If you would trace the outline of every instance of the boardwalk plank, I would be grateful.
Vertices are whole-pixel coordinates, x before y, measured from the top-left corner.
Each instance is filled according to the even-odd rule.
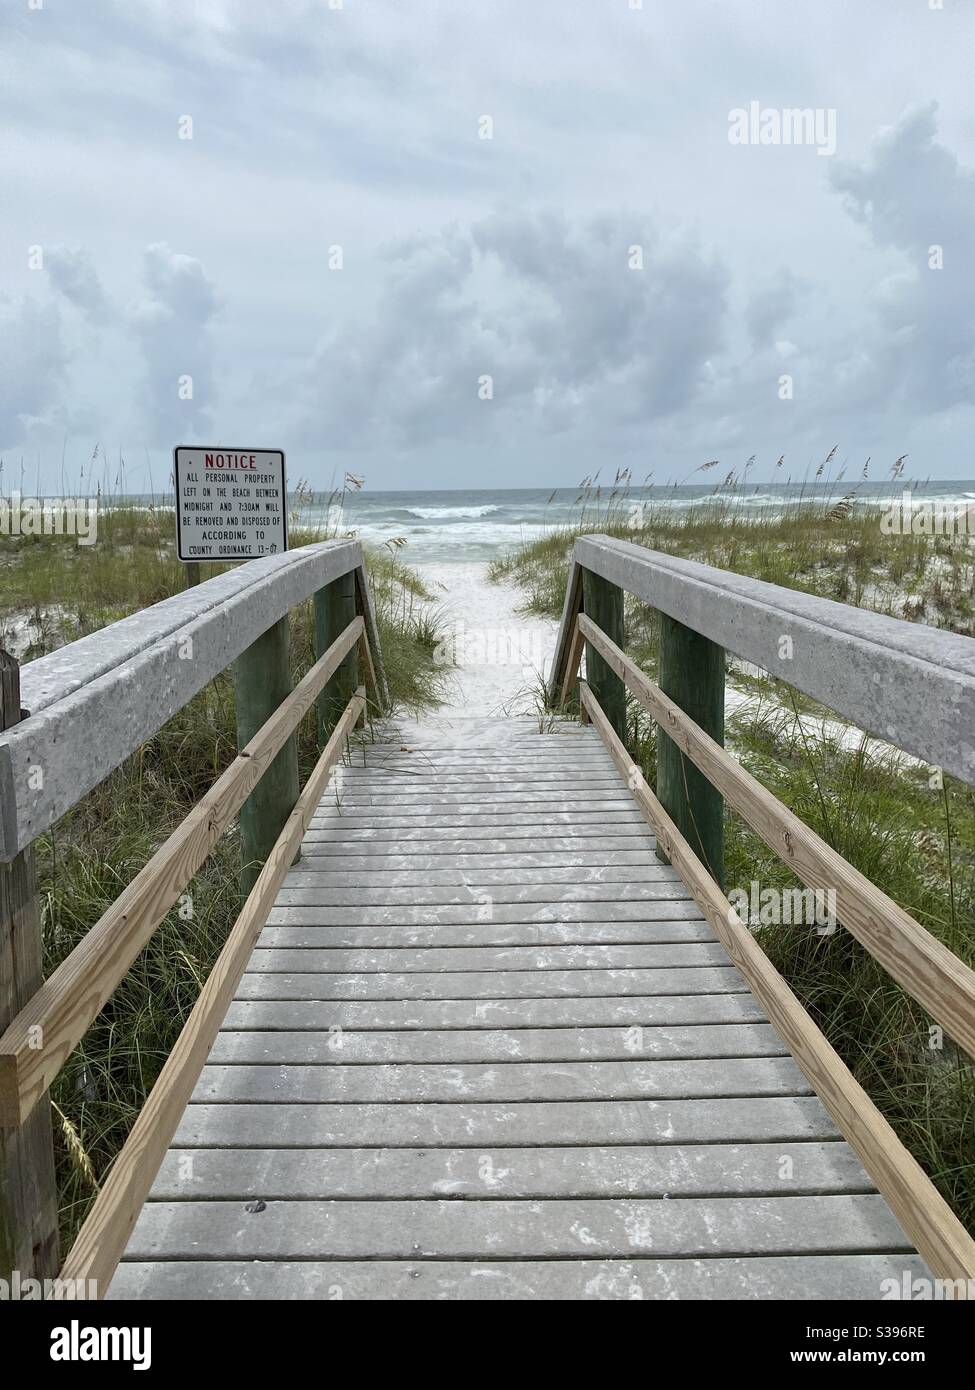
[[[321,1198],[404,1198],[459,1197],[479,1199],[551,1197],[658,1197],[737,1195],[793,1195],[870,1191],[870,1185],[855,1154],[844,1141],[777,1144],[618,1147],[501,1149],[496,1154],[470,1149],[224,1150],[170,1150],[153,1189],[153,1200],[288,1200]]]
[[[609,996],[737,992],[746,988],[735,968],[698,966],[672,969],[582,970],[404,973],[354,975],[321,973],[287,974],[248,972],[243,976],[237,998],[401,1000],[406,999],[525,998]]]
[[[496,1103],[372,1104],[188,1105],[174,1140],[174,1147],[383,1147],[573,1145],[736,1143],[839,1138],[837,1129],[816,1096],[758,1098]]]
[[[812,1094],[812,1089],[791,1057],[665,1061],[493,1062],[485,1065],[449,1063],[438,1064],[316,1065],[206,1065],[194,1092],[194,1102],[230,1104],[355,1103],[430,1103],[444,1101],[541,1101],[627,1099],[643,1097],[688,1098],[738,1095],[751,1096]]]
[[[557,998],[386,1001],[250,1000],[238,998],[230,1008],[224,1025],[229,1029],[398,1030],[539,1028],[606,1026],[670,1027],[766,1021],[758,1002],[743,988],[740,993],[660,996]]]
[[[657,861],[654,838],[596,732],[569,724],[543,736],[535,720],[435,720],[413,727],[403,740],[357,747],[332,781],[265,926],[110,1290],[113,1297],[472,1298],[878,1297],[882,1281],[924,1267],[673,869]]]
[[[556,1260],[454,1262],[439,1260],[364,1261],[153,1261],[122,1264],[108,1297],[125,1299],[182,1298],[206,1299],[369,1300],[585,1301],[706,1299],[739,1300],[876,1300],[886,1287],[900,1289],[906,1278],[930,1277],[924,1263],[915,1255],[834,1255],[688,1259]]]
[[[302,860],[299,868],[291,869],[281,891],[323,889],[329,901],[340,891],[351,888],[362,889],[364,898],[375,888],[392,889],[450,887],[504,887],[521,885],[535,887],[594,884],[622,885],[672,883],[666,867],[648,855],[646,863],[579,865],[572,854],[564,856],[564,863],[548,866],[499,864],[465,867],[439,865],[434,868],[387,871],[367,865],[354,869],[345,866],[339,869]]]
[[[815,1197],[642,1200],[434,1201],[270,1201],[260,1213],[246,1214],[240,1201],[149,1202],[144,1208],[128,1247],[132,1258],[189,1258],[204,1247],[213,1259],[350,1258],[479,1258],[488,1252],[494,1257],[621,1258],[652,1252],[657,1257],[755,1254],[911,1251],[911,1247],[882,1197],[870,1194]]]
[[[395,923],[379,926],[332,926],[310,925],[266,927],[259,938],[259,947],[342,947],[349,948],[426,946],[433,941],[440,947],[513,947],[578,945],[587,946],[616,944],[633,946],[685,942],[714,942],[710,926],[704,921],[653,921],[640,923],[562,922],[543,924],[482,922],[440,925],[433,933],[426,924],[411,926]]]
[[[367,1032],[307,1030],[220,1031],[210,1055],[210,1064],[284,1064],[444,1062],[627,1060],[638,1058],[707,1058],[787,1055],[786,1049],[770,1024],[694,1026],[535,1028],[490,1030],[388,1031]]]
[[[538,903],[553,907],[562,903],[577,904],[596,902],[626,903],[687,898],[688,891],[683,884],[665,876],[650,882],[596,883],[494,883],[482,885],[474,883],[455,888],[412,885],[407,887],[281,887],[278,898],[279,906],[377,906],[420,908],[430,906],[464,905],[486,899],[497,904]]]
[[[572,970],[659,968],[675,966],[726,965],[727,955],[717,942],[692,942],[675,944],[563,946],[542,947],[518,946],[507,948],[473,947],[421,948],[403,947],[349,951],[335,946],[297,948],[275,947],[255,949],[250,959],[250,970],[287,974],[317,972],[359,974],[473,971]]]
[[[277,905],[269,915],[268,924],[278,926],[425,926],[435,929],[446,925],[470,925],[478,923],[509,924],[587,923],[591,922],[628,923],[683,920],[703,921],[700,909],[690,896],[676,896],[687,892],[679,885],[673,885],[674,897],[630,902],[613,901],[545,903],[508,903],[452,904],[422,907],[378,905],[370,906]]]

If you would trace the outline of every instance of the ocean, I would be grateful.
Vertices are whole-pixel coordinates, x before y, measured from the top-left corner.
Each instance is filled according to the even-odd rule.
[[[592,492],[584,500],[580,488],[353,491],[331,504],[327,492],[290,500],[293,514],[298,510],[301,526],[343,536],[351,531],[362,540],[378,546],[403,542],[395,548],[404,560],[413,564],[484,563],[556,528],[579,524],[584,504],[590,518],[607,503],[612,488],[604,488],[598,501]],[[858,482],[839,480],[809,484],[752,484],[732,490],[711,485],[682,485],[630,489],[613,503],[625,515],[642,504],[650,513],[680,513],[712,503],[743,519],[774,515],[801,501],[815,501],[824,508],[855,491],[856,505],[884,509],[910,489],[916,504],[927,501],[963,505],[975,504],[975,480]],[[172,495],[161,497],[115,497],[110,505],[173,505]]]
[[[584,506],[579,488],[569,489],[490,489],[446,491],[363,491],[346,494],[343,505],[330,510],[318,499],[305,511],[305,524],[327,524],[343,534],[351,529],[365,542],[382,545],[399,538],[406,542],[400,552],[403,559],[416,563],[485,562],[560,527],[578,524]],[[817,485],[754,485],[731,492],[701,485],[632,489],[615,503],[625,514],[641,503],[652,511],[679,513],[714,502],[746,518],[773,514],[804,499],[829,504],[839,500],[857,485],[844,481]],[[975,503],[975,480],[916,483],[863,483],[856,487],[856,502],[880,509],[901,498],[906,486],[912,489],[915,502],[929,501]],[[588,513],[606,504],[611,488],[604,489],[599,504],[591,495],[586,502]]]

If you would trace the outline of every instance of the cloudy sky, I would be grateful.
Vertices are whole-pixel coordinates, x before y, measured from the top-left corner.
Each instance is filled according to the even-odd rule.
[[[113,483],[120,449],[130,490],[166,486],[175,443],[285,448],[291,476],[324,486],[350,468],[374,487],[571,486],[597,465],[673,481],[713,458],[729,469],[757,455],[756,477],[769,477],[780,454],[794,477],[814,468],[834,445],[857,477],[867,456],[878,478],[904,453],[911,477],[975,477],[975,3],[965,0],[416,0],[4,0],[0,21],[0,191],[0,439],[6,490],[24,462],[30,486],[59,487],[63,456],[70,491],[98,446],[97,474]],[[775,114],[790,108],[820,113],[820,139],[775,143]],[[764,115],[743,144],[729,138],[753,103]]]

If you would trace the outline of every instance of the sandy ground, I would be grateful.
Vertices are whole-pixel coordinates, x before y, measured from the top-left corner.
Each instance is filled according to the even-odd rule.
[[[524,596],[517,586],[489,583],[485,563],[428,563],[418,567],[446,621],[447,638],[440,654],[450,673],[446,701],[434,719],[467,719],[538,714],[541,702],[541,677],[548,675],[553,655],[558,625],[553,619],[518,612]],[[849,751],[859,745],[863,733],[839,719],[823,720],[804,714],[798,720],[805,734],[814,741],[825,733]],[[726,720],[735,712],[756,710],[759,702],[754,695],[737,690],[729,681],[726,693]],[[917,764],[917,760],[881,741],[870,738],[868,748],[872,757],[893,752],[904,766]]]
[[[440,658],[450,672],[446,700],[440,714],[462,717],[494,717],[510,714],[533,714],[541,697],[540,684],[552,661],[558,624],[547,618],[517,612],[524,599],[521,589],[508,585],[488,582],[486,563],[428,563],[418,567],[445,620],[446,640],[441,644]]]

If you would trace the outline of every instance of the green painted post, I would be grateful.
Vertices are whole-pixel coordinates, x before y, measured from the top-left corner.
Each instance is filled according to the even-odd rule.
[[[296,741],[294,735],[288,739],[242,807],[240,815],[241,856],[241,894],[244,899],[249,893],[297,800],[299,791]],[[238,749],[242,749],[291,692],[289,619],[287,615],[275,623],[238,658],[234,665]]]
[[[583,574],[583,611],[619,648],[624,649],[624,614],[622,589],[585,568]],[[587,683],[617,735],[625,744],[626,738],[626,692],[624,682],[591,645],[586,643]]]
[[[659,613],[660,632],[658,672],[659,687],[696,723],[718,743],[724,744],[725,649],[663,613]],[[721,888],[724,882],[724,845],[723,800],[719,792],[658,726],[657,749],[657,796],[666,811]],[[657,858],[669,862],[658,848]]]
[[[45,1092],[22,1125],[0,1131],[0,1280],[10,1281],[15,1270],[24,1278],[54,1279],[60,1266],[58,1239],[58,1205],[50,1100]],[[0,864],[0,1032],[27,1006],[44,982],[41,916],[35,873],[33,848],[29,846],[7,864]],[[20,669],[16,660],[0,647],[0,730],[14,727],[25,715],[20,702]]]
[[[356,617],[355,573],[351,571],[317,591],[314,597],[315,658],[319,659]],[[316,704],[319,749],[323,747],[356,690],[358,683],[358,650],[353,647],[325,687]]]

